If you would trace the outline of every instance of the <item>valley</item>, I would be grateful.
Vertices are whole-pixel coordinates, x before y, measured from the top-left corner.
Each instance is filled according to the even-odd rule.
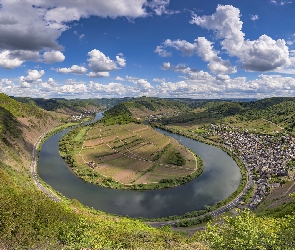
[[[81,164],[79,171],[96,171],[98,177],[95,182],[104,175],[111,183],[110,187],[120,188],[117,183],[128,185],[154,184],[191,175],[196,169],[196,159],[192,153],[169,137],[157,133],[146,123],[193,139],[215,145],[223,145],[249,166],[254,183],[261,183],[260,178],[267,180],[267,193],[252,211],[243,208],[242,203],[238,204],[242,212],[234,212],[230,207],[230,213],[212,218],[205,231],[199,231],[188,237],[171,230],[171,226],[167,225],[159,229],[154,229],[138,220],[108,214],[82,205],[76,199],[69,199],[52,189],[62,200],[56,203],[37,189],[30,174],[31,153],[35,142],[41,134],[59,125],[67,125],[69,116],[68,110],[46,111],[33,104],[21,103],[2,94],[1,111],[1,201],[0,218],[1,248],[23,248],[28,246],[38,248],[97,248],[108,247],[174,249],[214,249],[216,237],[211,233],[218,232],[228,244],[232,243],[229,235],[235,234],[235,238],[245,242],[246,238],[239,234],[239,230],[246,231],[252,237],[259,234],[260,238],[255,244],[274,246],[293,246],[294,222],[292,193],[294,189],[293,171],[294,167],[292,143],[293,139],[293,98],[272,98],[249,102],[198,100],[164,100],[145,97],[123,101],[106,111],[103,120],[71,130],[72,136],[73,163]],[[272,165],[260,168],[266,161],[254,163],[253,155],[258,153],[257,149],[262,149],[274,156]],[[243,199],[246,204],[256,198],[257,186],[256,184]],[[254,147],[251,142],[240,140],[245,134],[248,139],[253,137],[258,144]],[[279,168],[275,168],[277,159],[283,160]],[[126,172],[122,172],[122,165],[131,167]],[[273,242],[268,244],[263,235],[267,235]],[[255,228],[254,232],[245,228],[245,224]],[[184,221],[177,226],[192,225]],[[81,113],[76,108],[70,115]],[[151,163],[143,166],[137,162]],[[272,178],[268,178],[267,168]],[[274,147],[277,151],[270,153]],[[173,183],[174,186],[184,183]],[[94,109],[92,103],[89,109]],[[233,211],[235,216],[229,216]],[[246,147],[250,142],[251,148]],[[266,158],[271,160],[270,154]],[[112,187],[114,179],[116,184]],[[147,243],[146,236],[150,239]]]

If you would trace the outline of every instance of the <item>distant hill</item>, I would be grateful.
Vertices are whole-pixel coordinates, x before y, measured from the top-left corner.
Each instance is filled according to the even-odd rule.
[[[121,102],[108,110],[104,113],[104,117],[103,121],[109,124],[122,123],[127,123],[132,121],[141,120],[146,120],[151,118],[155,119],[165,117],[171,117],[188,111],[190,108],[186,103],[180,100],[176,100],[164,99],[152,97],[141,97],[122,102]]]
[[[162,119],[163,124],[173,123],[198,122],[215,122],[228,117],[235,117],[240,120],[245,121],[250,121],[260,119],[265,119],[285,128],[287,130],[291,132],[295,132],[295,97],[273,97],[260,100],[247,102],[216,100],[203,100],[205,101],[197,100],[187,102],[187,105],[192,109],[184,114],[170,118]]]
[[[69,99],[57,98],[47,99],[41,98],[19,97],[10,97],[12,98],[19,102],[37,106],[38,107],[48,111],[55,111],[63,113],[68,113],[66,114],[73,113],[82,112],[87,110],[91,110],[100,108],[101,106],[98,102],[93,100],[94,99]]]

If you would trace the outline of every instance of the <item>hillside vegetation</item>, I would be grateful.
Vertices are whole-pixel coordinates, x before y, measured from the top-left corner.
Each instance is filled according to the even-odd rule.
[[[42,109],[49,111],[56,111],[64,113],[73,113],[82,112],[86,110],[91,110],[96,109],[102,107],[99,103],[94,100],[90,99],[69,99],[69,100],[61,98],[56,98],[48,99],[40,98],[18,97],[11,97],[14,99],[19,102],[20,102],[31,105],[32,106],[36,106]]]
[[[154,119],[166,117],[172,117],[179,114],[187,112],[190,108],[180,100],[172,100],[156,98],[141,97],[124,102],[120,103],[109,109],[104,113],[104,117],[102,120],[105,125],[118,124],[125,124],[130,122],[141,121],[150,119]]]
[[[269,121],[283,128],[292,133],[295,133],[295,98],[291,97],[274,97],[272,98],[268,98],[256,101],[247,102],[227,101],[210,101],[210,100],[202,102],[193,101],[188,105],[192,108],[187,113],[172,117],[164,118],[161,122],[165,125],[170,124],[183,123],[204,125],[217,122],[229,123],[248,122],[258,121],[260,122],[264,119]]]
[[[1,161],[18,169],[23,168],[22,165],[27,164],[31,161],[31,154],[33,145],[38,137],[47,130],[61,123],[62,116],[56,114],[51,112],[48,112],[31,104],[27,104],[21,103],[11,98],[4,94],[0,93],[0,145]]]
[[[57,203],[52,201],[34,186],[29,170],[31,159],[31,153],[32,145],[43,132],[59,124],[60,117],[53,113],[49,113],[31,104],[20,103],[0,93],[0,123],[1,133],[0,148],[1,152],[0,165],[0,249],[238,249],[295,249],[295,221],[293,211],[288,207],[282,213],[269,209],[265,215],[258,216],[249,211],[245,211],[234,217],[225,218],[222,224],[214,222],[204,231],[200,231],[190,238],[175,232],[168,226],[158,229],[153,228],[139,221],[110,215],[84,207],[78,201],[65,199]]]

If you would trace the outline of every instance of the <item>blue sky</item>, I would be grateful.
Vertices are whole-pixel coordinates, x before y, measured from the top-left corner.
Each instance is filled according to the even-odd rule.
[[[261,98],[275,96],[295,96],[295,3],[291,0],[233,0],[229,1],[181,0],[64,0],[0,0],[0,91],[9,95],[51,98],[55,97],[74,98],[104,98],[134,96],[182,97],[195,98]]]

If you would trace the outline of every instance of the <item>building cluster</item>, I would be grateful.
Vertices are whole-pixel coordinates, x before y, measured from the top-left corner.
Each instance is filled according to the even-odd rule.
[[[255,208],[263,199],[263,198],[269,194],[270,188],[274,186],[271,179],[289,175],[286,165],[294,156],[295,150],[295,141],[291,135],[276,135],[276,136],[261,134],[254,134],[238,128],[231,128],[225,125],[215,125],[211,124],[209,135],[218,136],[222,144],[228,149],[237,155],[245,165],[253,180],[254,186],[254,196],[249,204],[250,208]]]
[[[75,122],[80,121],[82,121],[84,118],[89,117],[89,116],[98,112],[97,110],[85,110],[87,111],[83,111],[83,113],[76,115],[72,115],[69,119],[69,121]]]

